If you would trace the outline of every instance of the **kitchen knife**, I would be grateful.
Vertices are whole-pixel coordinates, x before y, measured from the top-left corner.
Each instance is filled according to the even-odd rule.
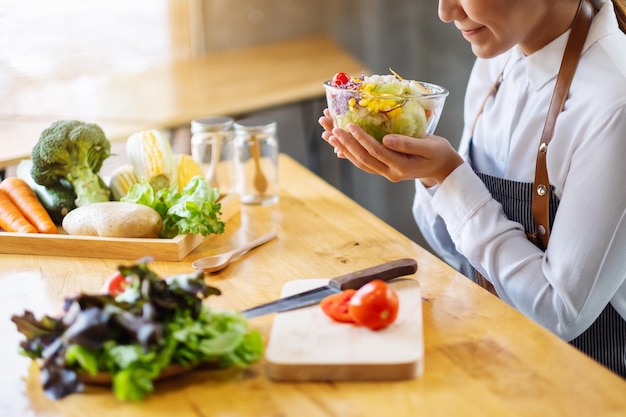
[[[394,278],[412,274],[417,271],[417,263],[414,259],[406,258],[396,260],[337,277],[330,280],[327,285],[287,297],[281,298],[277,300],[248,309],[243,311],[244,316],[248,319],[268,314],[291,310],[311,305],[318,303],[327,296],[338,293],[346,289],[358,289],[370,281],[377,279],[388,281]]]

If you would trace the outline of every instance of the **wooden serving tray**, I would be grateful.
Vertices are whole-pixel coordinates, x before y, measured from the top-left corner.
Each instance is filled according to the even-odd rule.
[[[137,259],[150,255],[155,261],[180,261],[204,241],[205,237],[201,235],[179,235],[171,239],[129,238],[102,237],[70,235],[63,233],[53,234],[14,233],[0,231],[0,253],[9,254],[60,256],[117,259]],[[220,220],[226,222],[240,211],[240,200],[238,194],[228,194],[218,200],[221,204],[221,213]]]

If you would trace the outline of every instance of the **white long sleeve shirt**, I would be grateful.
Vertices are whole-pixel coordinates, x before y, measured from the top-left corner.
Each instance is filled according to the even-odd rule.
[[[473,133],[472,167],[466,162],[451,173],[441,185],[427,189],[417,180],[413,212],[416,221],[428,243],[445,260],[460,271],[468,273],[468,262],[490,280],[503,300],[565,340],[572,340],[592,324],[608,302],[626,319],[626,36],[619,30],[611,2],[607,0],[594,19],[563,111],[558,118],[547,156],[549,178],[560,201],[547,250],[543,252],[527,240],[521,225],[506,218],[499,203],[495,201],[473,170],[521,182],[533,182],[538,144],[569,32],[564,34],[534,54],[526,56],[516,47],[497,58],[477,60],[470,76],[465,103],[465,128],[459,150],[467,162],[473,121],[485,97],[501,71],[505,68],[501,85],[496,95],[489,99]]]

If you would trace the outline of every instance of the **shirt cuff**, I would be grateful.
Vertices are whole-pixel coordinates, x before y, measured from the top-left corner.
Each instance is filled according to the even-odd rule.
[[[466,161],[458,167],[440,184],[433,197],[432,202],[433,208],[444,220],[451,237],[455,242],[459,237],[463,228],[480,207],[492,199],[491,195],[480,178],[474,172]]]
[[[417,193],[423,196],[433,197],[437,190],[438,190],[439,186],[438,184],[432,185],[434,186],[427,187],[422,183],[420,179],[416,179],[415,182],[416,193]]]

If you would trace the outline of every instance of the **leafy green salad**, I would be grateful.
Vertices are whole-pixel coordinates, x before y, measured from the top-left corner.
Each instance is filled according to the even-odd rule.
[[[188,368],[207,363],[222,368],[234,366],[244,368],[260,359],[263,352],[263,341],[259,332],[250,328],[240,312],[212,310],[203,300],[210,295],[220,295],[219,289],[206,285],[202,273],[182,274],[162,279],[149,269],[147,257],[131,266],[120,266],[116,284],[103,294],[81,294],[66,299],[62,315],[58,317],[45,316],[38,320],[30,310],[11,318],[26,340],[20,343],[21,354],[41,361],[41,378],[44,391],[49,398],[58,399],[85,389],[81,376],[108,374],[111,380],[112,389],[117,399],[138,401],[144,399],[154,391],[154,381],[168,366],[176,365]]]
[[[161,238],[172,238],[179,234],[200,234],[204,236],[223,233],[225,225],[218,217],[221,212],[221,205],[218,201],[219,193],[218,189],[210,187],[203,177],[197,176],[192,178],[181,191],[175,186],[168,188],[162,188],[155,191],[144,177],[139,183],[132,185],[128,193],[121,201],[146,205],[157,211],[163,220],[163,228],[160,234]]]
[[[348,124],[355,123],[380,142],[386,134],[394,133],[419,138],[432,133],[437,123],[447,95],[447,90],[443,88],[432,84],[403,79],[396,74],[392,75],[363,75],[357,79],[343,72],[339,72],[330,80],[324,83],[326,91],[328,106],[335,124],[345,130]]]

